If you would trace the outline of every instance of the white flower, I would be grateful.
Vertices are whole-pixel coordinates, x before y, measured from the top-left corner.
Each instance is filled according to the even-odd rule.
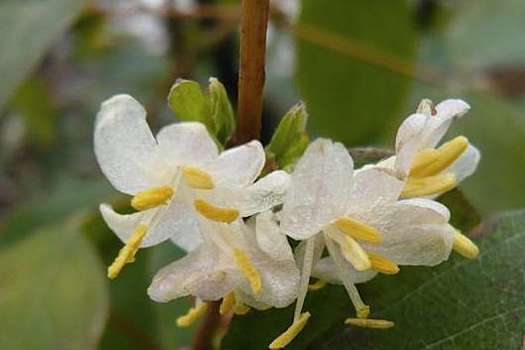
[[[434,106],[430,100],[423,100],[418,107],[417,112],[406,118],[399,128],[396,137],[396,155],[379,164],[396,169],[406,180],[406,185],[402,194],[403,198],[424,197],[434,197],[453,188],[462,180],[473,173],[477,167],[480,157],[480,152],[463,136],[459,136],[437,148],[440,141],[446,133],[453,120],[462,117],[471,107],[462,100],[454,99],[448,99]]]
[[[449,213],[445,206],[428,199],[397,200],[405,183],[394,176],[392,170],[378,167],[370,167],[353,173],[353,160],[343,145],[324,139],[318,139],[310,145],[298,163],[292,176],[290,187],[285,197],[281,214],[281,230],[294,239],[304,241],[299,248],[296,255],[302,269],[300,286],[293,323],[289,330],[271,344],[271,348],[279,348],[287,344],[297,334],[294,330],[300,329],[309,314],[300,315],[312,268],[318,277],[342,282],[354,304],[359,318],[366,318],[370,310],[360,298],[354,283],[367,281],[378,272],[393,274],[399,271],[398,265],[435,265],[447,259],[454,245],[456,232],[448,223]],[[325,246],[330,256],[319,261]],[[370,324],[376,321],[368,320]]]
[[[95,152],[102,171],[117,190],[133,196],[131,203],[138,212],[127,215],[117,214],[108,204],[102,204],[99,209],[108,225],[126,245],[108,271],[110,277],[115,277],[126,262],[131,262],[138,248],[152,246],[171,238],[174,243],[187,250],[192,250],[202,242],[197,225],[197,216],[201,214],[212,220],[227,222],[235,221],[239,216],[247,216],[270,208],[280,203],[288,183],[288,175],[282,171],[277,171],[254,183],[260,174],[265,162],[265,155],[261,143],[254,141],[219,153],[219,149],[202,124],[193,122],[172,124],[162,128],[155,138],[147,125],[145,109],[129,95],[118,95],[104,102],[96,118],[94,140]]]
[[[295,301],[299,276],[292,251],[285,236],[281,234],[270,211],[257,216],[254,223],[246,224],[240,219],[230,224],[219,223],[205,220],[199,220],[204,243],[184,257],[163,268],[157,273],[148,289],[149,296],[155,301],[166,302],[176,298],[192,295],[203,301],[217,300],[224,298],[221,312],[228,312],[234,304],[227,305],[233,295],[234,303],[240,303],[261,309],[272,307],[284,307]]]

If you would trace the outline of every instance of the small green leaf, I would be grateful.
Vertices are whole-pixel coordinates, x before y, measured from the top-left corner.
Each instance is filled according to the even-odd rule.
[[[342,286],[329,286],[309,294],[304,307],[312,316],[306,327],[286,349],[372,349],[377,350],[404,349],[453,350],[488,349],[520,349],[525,325],[525,299],[522,294],[525,289],[525,255],[522,250],[525,245],[525,210],[504,215],[495,221],[483,225],[476,235],[480,244],[480,256],[474,260],[467,260],[453,253],[449,261],[435,268],[402,266],[400,274],[393,276],[381,275],[360,287],[365,302],[371,306],[371,317],[393,320],[396,326],[388,330],[374,330],[343,326],[345,317],[352,317],[355,313]],[[223,348],[230,350],[265,347],[290,324],[293,312],[293,305],[284,310],[252,311],[248,315],[234,317],[229,332],[223,342]]]
[[[235,117],[233,109],[224,86],[215,78],[210,78],[209,89],[209,96],[211,107],[212,117],[216,126],[216,137],[224,146],[235,130]]]
[[[108,293],[104,276],[104,270],[95,251],[81,233],[70,224],[65,224],[36,231],[31,236],[0,252],[0,331],[0,349],[96,349],[108,315]]]
[[[215,135],[216,130],[216,126],[212,117],[211,106],[207,97],[202,91],[200,85],[194,81],[179,79],[173,86],[170,91],[168,98],[168,103],[170,107],[175,113],[177,118],[183,121],[197,121],[203,123],[211,134]]]
[[[292,166],[295,162],[304,152],[309,142],[309,138],[306,132],[306,126],[308,115],[304,104],[300,102],[291,108],[282,119],[273,135],[269,144],[266,149],[273,157],[280,168],[287,168]]]

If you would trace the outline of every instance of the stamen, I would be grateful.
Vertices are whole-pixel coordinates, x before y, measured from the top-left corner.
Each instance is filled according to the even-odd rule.
[[[424,177],[436,175],[446,169],[460,157],[466,150],[468,148],[469,142],[467,138],[463,136],[458,136],[437,149],[438,154],[435,160],[423,167],[419,166],[416,168],[412,167],[410,174],[415,177]]]
[[[139,224],[126,244],[119,252],[113,263],[108,267],[107,274],[108,278],[113,279],[117,277],[124,266],[126,264],[133,262],[136,253],[139,248],[148,228],[147,225]]]
[[[345,320],[345,324],[347,324],[360,327],[378,329],[386,329],[390,328],[394,326],[394,322],[388,320],[376,319],[353,318],[349,318]]]
[[[194,202],[195,209],[203,216],[208,219],[219,222],[230,223],[236,220],[239,216],[239,211],[234,208],[226,208],[218,207],[202,199],[196,199]]]
[[[446,192],[452,189],[457,185],[456,180],[454,174],[450,173],[449,174],[432,176],[425,177],[421,178],[409,177],[407,182],[401,194],[402,198],[406,198],[421,197]]]
[[[386,274],[396,274],[399,272],[399,268],[397,264],[386,258],[380,255],[374,253],[368,252],[368,255],[370,259],[372,266],[372,268],[381,273]]]
[[[466,236],[457,231],[454,236],[453,246],[453,250],[465,257],[469,259],[475,259],[479,254],[479,249],[475,243],[474,243]]]
[[[327,285],[327,281],[325,281],[321,279],[319,279],[314,283],[309,285],[308,288],[309,291],[315,291],[319,290],[323,288]]]
[[[371,263],[369,258],[367,254],[359,244],[352,238],[337,231],[330,231],[329,236],[335,241],[339,244],[340,249],[341,253],[346,260],[353,265],[354,268],[358,271],[363,271],[367,270],[371,268]]]
[[[380,232],[376,229],[360,221],[347,217],[343,217],[336,220],[335,224],[338,229],[355,239],[366,241],[372,243],[380,243]]]
[[[258,294],[261,291],[262,285],[261,277],[257,269],[253,266],[252,262],[248,256],[245,252],[239,249],[233,249],[233,255],[235,260],[237,264],[249,282],[252,290],[254,294]]]
[[[243,303],[237,302],[234,307],[233,310],[234,314],[239,315],[243,315],[247,314],[250,310],[250,307],[246,305]]]
[[[356,310],[357,318],[362,319],[367,319],[370,313],[370,307],[367,305],[365,305]]]
[[[131,206],[136,210],[140,211],[153,208],[165,204],[174,194],[174,190],[169,186],[163,186],[156,188],[151,189],[139,193],[134,196],[131,201]]]
[[[200,304],[195,306],[195,307],[190,308],[186,314],[177,318],[176,322],[177,326],[182,327],[188,327],[190,326],[196,321],[204,315],[207,309],[207,303],[200,303]]]
[[[236,302],[236,300],[234,292],[231,292],[224,296],[219,309],[219,314],[224,315],[230,313],[234,309]]]
[[[196,167],[188,166],[184,166],[182,169],[183,175],[186,182],[190,187],[197,189],[202,189],[209,190],[214,188],[214,184],[211,176],[206,172]]]
[[[417,175],[431,164],[436,161],[439,157],[440,153],[437,149],[431,148],[427,148],[421,150],[417,152],[412,162],[410,171],[410,175],[416,177],[422,177]]]
[[[279,336],[269,345],[269,349],[279,349],[283,348],[287,345],[302,331],[311,315],[309,312],[303,312],[300,316],[288,329]]]

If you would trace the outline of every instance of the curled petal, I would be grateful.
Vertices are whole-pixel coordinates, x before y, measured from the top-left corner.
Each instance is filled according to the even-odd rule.
[[[454,174],[457,182],[459,183],[467,177],[473,174],[477,168],[481,157],[480,151],[470,143],[467,149],[446,171]]]

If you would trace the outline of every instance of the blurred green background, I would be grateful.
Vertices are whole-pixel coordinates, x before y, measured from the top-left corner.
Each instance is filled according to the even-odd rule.
[[[128,203],[106,182],[95,161],[92,145],[93,120],[101,102],[114,94],[129,93],[146,105],[153,130],[174,121],[165,101],[169,88],[178,76],[206,83],[210,75],[225,83],[232,101],[236,101],[239,8],[236,0],[186,0],[98,1],[78,0],[0,0],[0,349],[176,349],[190,345],[193,329],[176,329],[174,320],[191,305],[187,299],[160,306],[148,300],[145,291],[156,269],[183,254],[170,244],[139,252],[137,261],[112,282],[105,278],[105,266],[110,263],[121,245],[100,219],[96,208],[99,202],[111,201],[125,208]],[[464,194],[483,216],[525,206],[525,3],[520,0],[497,1],[381,0],[274,0],[268,37],[267,72],[262,141],[268,141],[281,116],[300,99],[305,100],[310,114],[309,129],[312,136],[326,136],[345,142],[349,147],[367,145],[391,147],[398,123],[414,110],[421,98],[430,98],[437,102],[448,97],[463,98],[472,105],[470,113],[451,128],[451,135],[464,134],[483,152],[479,171],[460,186]]]

